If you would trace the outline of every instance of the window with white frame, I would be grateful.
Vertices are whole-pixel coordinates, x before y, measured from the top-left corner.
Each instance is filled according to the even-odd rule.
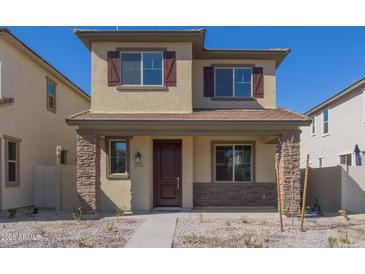
[[[47,108],[49,111],[56,112],[56,84],[54,81],[47,77]]]
[[[240,144],[214,144],[214,177],[215,182],[252,182],[252,145]]]
[[[127,140],[121,139],[110,139],[109,142],[109,174],[118,174],[123,175],[128,174],[128,148],[127,146],[128,144]]]
[[[5,161],[6,167],[6,186],[18,186],[19,184],[19,141],[18,141],[14,139],[6,138],[6,143],[5,141],[6,149]]]
[[[323,134],[328,134],[329,130],[329,116],[328,109],[324,111],[323,112]]]
[[[122,85],[129,86],[162,86],[163,82],[163,53],[159,51],[157,52],[121,52],[121,81]]]
[[[236,68],[222,67],[216,67],[215,70],[215,97],[241,97],[245,98],[248,97],[252,97],[252,68],[234,67]]]
[[[352,164],[352,154],[350,153],[348,154],[344,154],[339,156],[340,158],[340,164],[342,165],[351,166]]]
[[[316,118],[315,120],[315,116],[314,114],[312,118],[311,129],[311,133],[313,136],[316,132],[315,122]]]

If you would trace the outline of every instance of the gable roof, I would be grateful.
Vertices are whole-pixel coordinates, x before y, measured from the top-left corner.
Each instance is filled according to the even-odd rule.
[[[249,59],[274,60],[276,64],[277,68],[285,57],[290,53],[290,49],[286,48],[282,49],[282,48],[257,50],[247,49],[208,49],[204,46],[206,31],[205,29],[173,30],[99,30],[75,29],[74,32],[87,48],[91,51],[91,44],[94,42],[111,42],[115,41],[126,42],[192,42],[194,59]]]
[[[365,84],[365,77],[357,81],[352,84],[343,90],[334,95],[323,102],[311,108],[311,109],[304,113],[304,115],[306,115],[310,116],[319,111],[323,109],[328,107],[331,104],[341,99],[355,91],[358,87]]]
[[[13,45],[19,49],[33,60],[36,62],[46,70],[53,74],[57,79],[61,81],[65,84],[72,90],[88,101],[90,101],[90,96],[63,74],[43,58],[15,36],[9,29],[5,28],[0,28],[0,38],[3,37],[8,39],[11,43]]]
[[[94,113],[89,110],[78,113],[71,116],[66,120],[69,125],[92,124],[112,124],[116,125],[127,124],[148,124],[155,123],[188,124],[206,124],[210,123],[217,124],[227,124],[231,123],[244,124],[256,124],[263,125],[270,124],[303,125],[307,125],[311,122],[310,118],[292,111],[280,108],[278,109],[194,109],[192,113]]]

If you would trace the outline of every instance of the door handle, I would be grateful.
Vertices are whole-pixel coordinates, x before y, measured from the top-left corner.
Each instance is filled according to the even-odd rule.
[[[180,177],[177,177],[177,189],[179,192],[180,186]]]

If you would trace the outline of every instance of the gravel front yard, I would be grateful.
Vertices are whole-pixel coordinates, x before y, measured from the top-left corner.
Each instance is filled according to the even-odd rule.
[[[13,218],[9,218],[7,211],[0,214],[0,248],[9,247],[123,247],[144,219],[124,216],[120,217],[110,216],[100,216],[93,219],[75,221],[72,217],[72,213],[65,213],[59,214],[50,211],[34,214],[23,212],[19,213]]]
[[[299,219],[295,219],[295,229],[293,230],[291,225],[292,223],[291,219],[285,218],[284,232],[280,232],[278,218],[265,218],[258,215],[246,216],[243,213],[241,217],[231,218],[209,218],[200,213],[200,216],[189,218],[179,218],[177,224],[173,245],[173,247],[238,247],[242,248],[247,247],[347,247],[365,247],[365,215],[352,215],[347,222],[343,216],[312,218],[305,219],[305,232],[299,232]]]

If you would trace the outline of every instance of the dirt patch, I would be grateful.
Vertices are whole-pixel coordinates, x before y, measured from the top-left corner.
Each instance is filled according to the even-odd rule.
[[[204,248],[209,247],[245,248],[278,247],[365,247],[365,216],[357,216],[347,221],[342,216],[326,217],[319,217],[306,219],[305,226],[306,232],[299,232],[299,219],[295,219],[294,230],[290,219],[285,219],[285,231],[280,233],[278,221],[272,218],[267,219],[243,215],[238,218],[209,218],[200,216],[195,218],[179,218],[177,224],[173,243],[173,247],[200,247]]]
[[[138,227],[143,221],[143,219],[124,216],[123,217],[107,216],[92,216],[85,220],[86,216],[79,221],[74,220],[71,213],[65,213],[59,214],[52,212],[41,212],[36,214],[26,213],[17,214],[14,218],[9,218],[7,212],[0,214],[0,247],[82,247],[123,247],[134,233]]]

